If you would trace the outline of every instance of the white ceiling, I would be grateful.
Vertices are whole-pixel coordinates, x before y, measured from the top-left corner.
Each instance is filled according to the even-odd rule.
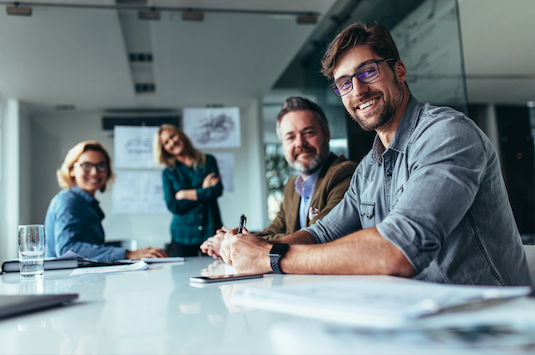
[[[130,108],[179,108],[186,104],[190,106],[204,106],[208,104],[245,105],[267,93],[317,25],[298,25],[294,16],[255,15],[206,13],[203,22],[182,21],[180,12],[162,12],[160,21],[149,21],[156,93],[136,95],[131,74],[119,17],[116,11],[34,7],[32,17],[7,16],[3,10],[0,14],[0,49],[0,93],[3,97],[20,99],[33,110],[53,109],[57,104],[74,104],[79,110],[92,110]],[[218,1],[184,1],[151,1],[152,6],[165,6],[250,9],[255,10],[311,11],[325,14],[336,0]],[[64,3],[88,3],[82,0],[64,1]],[[102,1],[98,4],[113,4],[115,1]]]
[[[116,108],[179,108],[185,106],[204,106],[208,104],[244,105],[268,92],[274,83],[306,41],[316,26],[296,24],[295,17],[264,15],[243,15],[206,13],[203,22],[182,22],[181,13],[162,12],[161,20],[149,22],[156,93],[140,95],[134,93],[126,46],[117,12],[109,10],[84,10],[35,7],[31,18],[7,16],[0,5],[0,95],[5,98],[16,98],[27,104],[34,110],[49,110],[60,104],[74,104],[79,110],[99,110]],[[461,22],[469,101],[522,104],[535,98],[535,40],[535,0],[460,0]],[[149,3],[154,6],[166,6],[267,10],[327,12],[337,0],[154,0]],[[114,0],[90,0],[91,4],[112,5]],[[62,0],[67,4],[88,4],[87,0]]]

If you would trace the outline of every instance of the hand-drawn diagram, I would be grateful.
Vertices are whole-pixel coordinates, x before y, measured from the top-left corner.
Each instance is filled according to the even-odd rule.
[[[233,153],[209,153],[214,156],[217,162],[218,168],[220,175],[224,193],[229,192],[234,192],[235,188],[234,179],[234,172],[235,162]]]
[[[153,160],[153,153],[152,149],[154,135],[155,135],[159,127],[149,127],[115,126],[114,131],[114,167],[119,169],[140,168],[155,168],[155,164]]]
[[[195,108],[185,108],[183,112],[183,123],[184,131],[192,141],[196,148],[216,148],[241,147],[240,123],[239,110],[236,106],[235,108],[207,108],[203,109]]]
[[[161,171],[116,171],[116,179],[112,189],[112,212],[115,214],[156,214],[169,213],[164,200]]]

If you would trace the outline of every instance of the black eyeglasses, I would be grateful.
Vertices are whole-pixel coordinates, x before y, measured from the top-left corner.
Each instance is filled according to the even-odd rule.
[[[380,74],[379,70],[378,63],[383,62],[394,60],[394,58],[385,59],[374,61],[359,68],[357,70],[354,75],[341,77],[332,84],[330,86],[334,93],[338,96],[343,96],[349,93],[353,88],[353,77],[356,77],[360,82],[364,83],[368,83],[372,81],[377,78]]]
[[[100,162],[95,164],[87,162],[82,163],[76,162],[72,166],[80,167],[86,172],[88,173],[93,169],[91,168],[95,167],[98,173],[103,173],[108,171],[108,167],[106,162]]]

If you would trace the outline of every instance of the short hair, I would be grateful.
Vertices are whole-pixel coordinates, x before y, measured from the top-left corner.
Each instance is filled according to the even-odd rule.
[[[187,135],[180,129],[174,125],[170,124],[163,124],[158,130],[153,139],[153,153],[155,164],[163,164],[168,167],[172,168],[175,167],[176,161],[176,157],[166,151],[161,143],[160,136],[165,129],[176,133],[183,142],[185,151],[194,159],[193,167],[196,169],[203,167],[206,162],[206,155],[194,148],[193,144]]]
[[[290,97],[285,100],[283,107],[277,115],[276,130],[277,134],[281,139],[280,128],[280,124],[284,116],[289,113],[295,111],[311,111],[314,115],[318,122],[322,130],[326,136],[329,131],[329,126],[328,121],[323,110],[318,105],[311,101],[305,98],[299,97]]]
[[[375,55],[379,56],[385,59],[392,58],[395,60],[388,63],[393,70],[396,61],[400,60],[399,52],[388,29],[380,25],[376,25],[368,26],[361,22],[355,22],[346,28],[336,36],[334,40],[330,43],[321,61],[322,66],[321,73],[328,78],[332,80],[334,76],[333,72],[337,64],[337,58],[342,54],[358,45],[364,45],[369,47]]]
[[[75,162],[77,162],[82,154],[87,151],[94,151],[102,153],[106,161],[107,169],[107,176],[105,184],[100,189],[101,193],[105,191],[107,186],[113,182],[114,178],[114,174],[112,168],[111,159],[107,151],[101,143],[93,140],[85,141],[79,143],[69,150],[65,158],[63,163],[56,173],[58,182],[60,188],[71,188],[74,184],[74,178],[70,176],[70,172]]]

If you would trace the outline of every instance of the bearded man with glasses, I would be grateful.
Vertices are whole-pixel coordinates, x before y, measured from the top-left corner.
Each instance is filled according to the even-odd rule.
[[[442,283],[505,286],[528,285],[533,287],[520,237],[509,202],[496,151],[484,133],[464,114],[447,107],[437,107],[422,103],[412,96],[405,82],[407,72],[388,29],[378,25],[368,27],[362,23],[355,23],[343,30],[330,44],[322,60],[322,73],[334,82],[331,87],[355,121],[365,130],[375,130],[377,134],[371,150],[356,169],[347,192],[342,201],[324,218],[313,225],[279,239],[274,246],[248,234],[227,233],[222,246],[222,258],[240,272],[261,273],[269,272],[315,274],[381,274],[411,277],[419,280]]]

